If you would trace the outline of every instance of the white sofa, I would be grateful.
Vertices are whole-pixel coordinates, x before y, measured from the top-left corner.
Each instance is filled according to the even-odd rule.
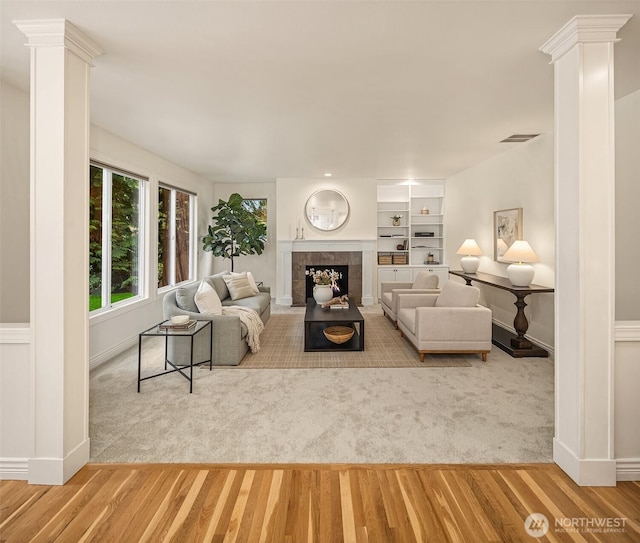
[[[399,329],[402,335],[410,341],[419,353],[420,361],[424,361],[425,354],[434,353],[479,353],[484,362],[492,347],[492,314],[491,310],[478,304],[480,291],[477,287],[464,285],[447,280],[440,294],[399,294],[397,306]]]

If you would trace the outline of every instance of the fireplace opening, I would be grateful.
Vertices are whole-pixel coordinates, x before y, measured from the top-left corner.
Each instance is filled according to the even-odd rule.
[[[306,265],[305,270],[307,273],[310,269],[321,270],[327,269],[330,270],[334,270],[342,276],[336,280],[336,284],[334,288],[334,297],[348,294],[349,274],[349,265],[324,265],[320,264],[318,265]],[[312,278],[305,274],[306,278],[305,299],[313,297],[313,290],[314,284]]]

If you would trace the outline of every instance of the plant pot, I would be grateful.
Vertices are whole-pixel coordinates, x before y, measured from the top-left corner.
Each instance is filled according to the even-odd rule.
[[[392,219],[392,225],[395,226],[400,226],[401,224],[400,219]]]
[[[331,285],[315,285],[313,288],[313,296],[317,304],[321,304],[330,300],[333,298],[333,290]]]

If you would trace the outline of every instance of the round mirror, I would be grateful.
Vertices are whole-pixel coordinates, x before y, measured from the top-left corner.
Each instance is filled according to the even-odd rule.
[[[335,190],[329,189],[322,189],[313,193],[306,202],[305,213],[307,219],[311,225],[320,230],[327,231],[335,230],[342,226],[347,220],[349,216],[349,205],[347,200],[343,194]]]

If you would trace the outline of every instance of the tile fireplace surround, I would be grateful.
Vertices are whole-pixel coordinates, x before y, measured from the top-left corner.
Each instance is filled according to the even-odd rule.
[[[275,303],[286,306],[297,305],[305,305],[305,278],[304,271],[306,265],[318,265],[330,267],[332,265],[349,265],[349,292],[352,298],[363,305],[370,305],[374,304],[373,287],[373,274],[375,258],[375,240],[284,240],[278,242],[278,290]]]

